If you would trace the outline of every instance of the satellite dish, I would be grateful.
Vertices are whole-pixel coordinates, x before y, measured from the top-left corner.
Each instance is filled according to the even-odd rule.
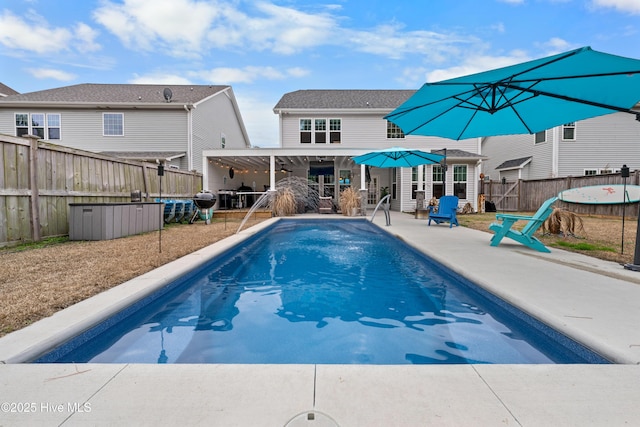
[[[165,99],[167,102],[171,102],[172,94],[172,93],[171,89],[167,88],[165,88],[163,92],[163,95]]]

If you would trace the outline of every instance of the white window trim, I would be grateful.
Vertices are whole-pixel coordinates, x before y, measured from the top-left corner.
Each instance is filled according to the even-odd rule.
[[[389,140],[404,139],[406,135],[404,133],[400,127],[394,123],[388,120],[387,119],[386,135],[386,139]],[[396,133],[397,137],[391,137],[389,136],[390,132],[390,126],[395,126],[399,132],[400,133]]]
[[[44,122],[42,126],[35,126],[38,128],[43,128],[43,137],[40,139],[45,140],[58,141],[62,140],[62,117],[61,113],[47,112],[33,112],[19,111],[14,113],[14,121],[13,119],[14,132],[17,137],[18,134],[17,129],[24,126],[17,126],[16,120],[18,115],[27,115],[27,135],[34,135],[33,131],[34,127],[32,123],[32,114],[38,114],[43,116]],[[54,128],[59,129],[59,133],[60,137],[57,139],[49,139],[49,128]],[[50,127],[49,124],[49,115],[57,115],[59,119],[59,125]]]
[[[577,139],[577,123],[573,121],[573,126],[566,126],[566,124],[562,125],[560,130],[561,140],[564,141],[576,141]],[[573,130],[573,138],[569,139],[565,138],[564,136],[564,132],[565,128],[572,128]]]
[[[298,125],[298,143],[302,145],[313,145],[317,144],[319,145],[326,146],[330,144],[338,144],[342,142],[342,118],[336,117],[331,117],[327,118],[321,117],[303,117],[299,118]],[[311,140],[310,143],[304,143],[300,141],[300,134],[303,132],[310,132],[311,136]],[[316,143],[316,133],[320,133],[323,132],[326,134],[326,142],[322,143]],[[316,120],[325,120],[325,131],[316,131]],[[311,125],[310,130],[301,130],[301,122],[304,120],[311,120]],[[331,120],[340,120],[340,130],[335,130],[331,129]],[[337,142],[331,142],[331,133],[338,132],[340,133],[340,140]]]
[[[102,133],[104,137],[121,137],[125,136],[125,120],[124,113],[114,112],[103,112],[102,117]],[[122,118],[122,134],[115,135],[111,134],[106,134],[105,131],[105,115],[108,115],[106,114],[115,115],[120,115]]]
[[[547,131],[545,130],[546,131],[537,132],[533,134],[533,139],[534,145],[542,144],[547,142]],[[542,141],[536,142],[536,136],[538,133],[542,133],[544,134],[544,138]]]

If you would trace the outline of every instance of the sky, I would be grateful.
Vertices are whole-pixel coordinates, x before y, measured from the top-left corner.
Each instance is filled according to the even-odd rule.
[[[640,0],[213,0],[0,0],[0,82],[21,93],[25,93],[83,83],[232,85],[252,145],[262,147],[278,146],[278,120],[272,109],[285,93],[305,89],[417,89],[424,83],[492,69],[585,46],[607,53],[640,59]]]

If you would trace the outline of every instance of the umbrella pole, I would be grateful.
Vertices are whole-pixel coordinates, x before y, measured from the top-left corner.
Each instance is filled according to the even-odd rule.
[[[626,263],[624,266],[625,269],[636,271],[640,271],[640,203],[639,205],[638,220],[637,227],[634,258],[633,264]]]
[[[638,220],[638,225],[637,223],[638,228],[636,234],[635,251],[633,264],[626,263],[624,266],[625,269],[636,271],[640,271],[640,211],[639,209]]]

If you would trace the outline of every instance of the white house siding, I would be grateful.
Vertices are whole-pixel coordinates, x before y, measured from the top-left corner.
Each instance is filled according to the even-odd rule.
[[[282,148],[310,148],[318,150],[318,155],[323,155],[322,151],[328,152],[334,147],[353,148],[364,148],[368,150],[374,150],[394,146],[419,149],[427,151],[444,149],[457,149],[472,152],[477,152],[478,139],[472,139],[457,141],[436,137],[414,136],[408,136],[404,138],[391,139],[387,138],[387,122],[382,118],[383,112],[376,115],[364,114],[347,114],[319,112],[312,112],[303,114],[288,114],[280,116]],[[341,118],[341,144],[304,144],[300,143],[300,134],[299,123],[300,119],[315,119],[319,118]],[[393,210],[414,211],[417,203],[411,197],[411,168],[405,168],[398,175],[398,188],[396,199],[391,201]],[[457,164],[466,164],[468,168],[467,197],[461,203],[471,202],[475,207],[476,187],[473,182],[479,174],[474,160],[470,164],[457,160]],[[390,192],[392,185],[388,173],[381,173],[373,169],[372,174],[378,175],[380,179],[379,187],[389,187]],[[432,198],[431,179],[431,166],[425,166],[428,172],[425,187],[425,198]],[[453,194],[453,167],[450,167],[447,176],[447,194]]]
[[[177,151],[184,150],[186,137],[186,112],[178,110],[173,111],[159,110],[148,111],[134,110],[123,110],[109,109],[108,113],[124,113],[124,136],[103,136],[103,113],[108,111],[96,110],[39,109],[30,108],[22,110],[1,111],[3,116],[1,133],[15,135],[14,113],[19,112],[35,113],[40,112],[57,113],[61,114],[61,139],[50,142],[74,148],[97,152],[106,151],[140,151],[140,147],[145,147],[154,151]],[[7,115],[11,117],[9,126],[5,128]]]
[[[636,121],[634,115],[623,113],[618,113],[582,121],[576,123],[576,141],[559,141],[559,153],[560,161],[559,176],[578,176],[583,175],[585,169],[619,169],[626,163],[632,170],[640,169],[640,122]]]
[[[202,154],[203,150],[223,150],[222,145],[222,136],[224,135],[226,149],[248,148],[250,144],[240,126],[241,118],[236,115],[233,105],[230,99],[224,92],[220,92],[200,103],[192,110],[193,118],[193,139],[192,143],[193,153],[193,163],[192,168],[202,172]]]
[[[562,126],[547,130],[547,139],[545,143],[534,144],[534,135],[516,135],[484,138],[482,145],[482,154],[490,158],[483,163],[483,172],[493,179],[499,179],[501,175],[494,168],[508,160],[532,156],[532,160],[522,171],[522,179],[542,179],[552,177],[583,176],[585,169],[609,169],[616,170],[626,163],[632,170],[640,168],[640,124],[633,115],[626,113],[616,113],[576,122],[576,139],[568,141],[562,140]],[[554,159],[554,143],[558,153]],[[513,173],[509,172],[507,176],[511,177]]]
[[[360,147],[370,149],[379,149],[396,145],[408,148],[417,148],[428,151],[445,148],[456,149],[472,152],[477,152],[477,139],[471,139],[460,141],[455,141],[438,137],[410,136],[403,138],[391,139],[387,138],[387,122],[382,118],[384,114],[380,113],[376,115],[364,114],[345,114],[341,112],[331,113],[323,112],[300,114],[288,114],[280,117],[282,148],[289,148],[312,147],[320,149],[338,146],[348,148],[355,148]],[[308,119],[327,118],[341,118],[341,144],[300,144],[300,137],[299,120]]]
[[[0,133],[5,135],[16,136],[15,131],[15,120],[13,112],[5,111],[0,110]]]
[[[293,97],[276,106],[275,110],[279,115],[281,150],[305,148],[316,151],[318,156],[330,156],[333,149],[340,148],[355,148],[367,151],[396,146],[419,149],[427,151],[440,150],[444,148],[461,150],[470,153],[479,153],[479,138],[461,141],[456,141],[437,137],[411,136],[404,138],[387,138],[387,121],[382,118],[394,108],[387,109],[389,100],[400,101],[384,91],[364,93],[375,98],[367,100],[366,105],[371,101],[372,108],[346,106],[358,104],[357,99],[363,94],[335,91],[320,92],[316,94],[294,93]],[[392,202],[392,210],[413,211],[417,205],[412,197],[411,167],[398,170],[396,197]],[[339,144],[324,143],[314,144],[314,119],[324,119],[328,120],[337,118],[341,120],[341,136]],[[467,198],[460,203],[471,202],[475,208],[477,188],[475,183],[479,174],[476,158],[459,158],[454,163],[467,165]],[[379,178],[379,188],[387,187],[392,191],[391,175],[388,169],[371,168],[371,176]],[[300,119],[312,119],[312,143],[300,143],[300,123]],[[432,194],[431,177],[431,167],[426,165],[427,173],[425,187],[425,197],[430,198]],[[453,194],[453,167],[447,175],[447,194]],[[300,100],[308,95],[317,95],[317,99]],[[332,107],[332,96],[336,106]],[[359,184],[354,178],[353,183]],[[411,94],[402,94],[407,97]]]
[[[548,130],[546,142],[534,144],[534,135],[510,135],[484,138],[482,144],[482,155],[487,156],[488,160],[483,161],[482,168],[482,172],[492,180],[498,180],[506,174],[494,169],[505,161],[532,156],[534,160],[522,170],[522,179],[537,179],[548,178],[552,176],[553,130]],[[508,178],[513,177],[513,172],[509,172]]]

